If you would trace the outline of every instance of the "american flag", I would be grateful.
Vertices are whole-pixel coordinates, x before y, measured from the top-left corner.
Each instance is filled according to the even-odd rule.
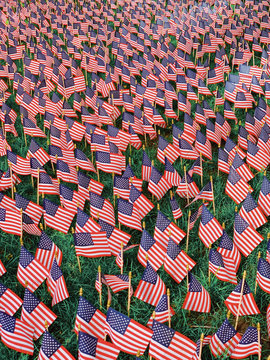
[[[151,265],[156,272],[159,269],[163,263],[166,253],[166,248],[153,239],[151,235],[144,229],[142,235],[140,243],[139,250],[137,256],[138,261],[145,267],[146,267],[148,261]],[[147,259],[148,256],[148,260]]]
[[[159,301],[161,296],[166,293],[166,287],[164,283],[156,272],[150,264],[149,262],[148,262],[138,286],[134,294],[134,296],[143,301],[155,306],[157,305]]]
[[[90,359],[105,360],[116,360],[119,354],[120,349],[111,343],[107,342],[102,339],[93,336],[84,332],[80,332],[78,339],[78,360],[86,360]]]
[[[118,196],[126,200],[130,199],[129,198],[130,189],[129,182],[129,178],[126,178],[122,176],[116,176],[118,175],[114,176],[113,193],[114,196]]]
[[[199,228],[199,236],[204,245],[208,247],[216,241],[222,235],[223,231],[222,227],[218,221],[210,212],[204,204],[203,203],[202,211],[201,220]]]
[[[68,210],[74,213],[78,212],[77,211],[77,207],[78,208],[84,209],[85,200],[84,196],[83,196],[76,191],[71,189],[71,188],[62,184],[59,184],[59,192],[61,205]]]
[[[68,360],[75,360],[75,359],[65,347],[63,346],[46,330],[43,336],[38,358],[37,360],[51,360],[55,359]]]
[[[76,166],[80,167],[80,168],[85,170],[88,171],[96,172],[96,170],[94,167],[94,166],[88,158],[84,153],[84,152],[79,149],[76,148],[74,154],[74,155],[76,162]]]
[[[243,179],[241,177],[236,171],[233,167],[230,167],[230,170],[225,189],[225,193],[237,204],[240,204],[247,196],[250,190],[249,184]]]
[[[106,232],[106,234],[109,246],[113,255],[116,256],[118,255],[121,249],[121,245],[123,242],[123,246],[126,246],[131,237],[131,235],[115,227],[100,219],[99,221],[100,229],[99,231]]]
[[[196,349],[196,344],[191,340],[189,338],[178,332],[155,320],[154,319],[152,328],[153,332],[153,335],[150,342],[149,355],[158,360],[184,360],[191,359]]]
[[[0,228],[5,232],[20,236],[22,231],[21,214],[16,210],[8,210],[1,207],[0,208]]]
[[[148,191],[152,194],[159,200],[162,198],[171,187],[171,186],[162,174],[152,165],[150,178],[149,181],[148,187]]]
[[[36,252],[35,257],[42,265],[50,271],[54,259],[56,259],[58,265],[61,266],[62,258],[62,252],[46,233],[42,231],[41,234]]]
[[[141,218],[143,218],[154,208],[154,204],[140,191],[132,184],[131,184],[129,196],[129,202],[133,204],[138,210],[140,214]]]
[[[49,274],[46,281],[48,289],[49,292],[52,297],[52,306],[53,306],[69,297],[69,293],[68,292],[63,274],[61,270],[56,261],[57,260],[54,260]]]
[[[59,195],[59,185],[57,179],[54,179],[49,176],[46,172],[41,172],[40,170],[39,174],[38,193],[40,194],[44,194]]]
[[[192,203],[199,199],[203,199],[211,201],[213,201],[213,194],[212,183],[210,182],[209,181],[195,197],[192,202]]]
[[[167,248],[169,239],[170,237],[175,243],[179,243],[185,236],[186,235],[184,231],[171,221],[160,211],[158,211],[154,233],[154,239],[161,245],[165,248]]]
[[[246,198],[242,204],[242,206],[240,210],[239,215],[253,227],[256,229],[256,228],[260,227],[265,224],[267,220],[262,211],[250,193],[249,192]]]
[[[90,196],[90,212],[91,216],[98,219],[99,218],[107,222],[113,226],[115,226],[115,218],[114,209],[113,205],[108,201],[110,200],[105,199],[101,196],[96,194],[95,193],[90,191],[89,198]]]
[[[142,231],[141,220],[141,214],[138,207],[134,204],[131,203],[126,200],[119,198],[118,201],[118,222],[128,227],[136,229],[140,231]]]
[[[266,176],[264,176],[260,191],[258,200],[258,204],[262,209],[265,215],[268,216],[270,215],[270,183]]]
[[[207,158],[211,160],[212,160],[212,150],[211,143],[201,131],[197,130],[196,136],[195,147],[196,150]]]
[[[0,276],[4,275],[6,272],[5,266],[4,265],[0,259]]]
[[[232,163],[232,166],[237,173],[247,182],[251,180],[254,176],[254,175],[247,165],[240,156],[236,152],[234,159]]]
[[[36,159],[42,166],[47,163],[50,159],[50,158],[47,152],[32,138],[31,142],[29,146],[26,158],[29,159],[32,157]]]
[[[261,345],[259,345],[258,331],[257,328],[253,327],[248,327],[241,339],[240,341],[234,349],[230,356],[233,359],[244,359],[252,355],[259,355],[261,351]]]
[[[90,334],[96,337],[104,339],[105,335],[106,317],[100,310],[95,307],[82,296],[80,296],[79,301],[76,317],[75,324],[75,331],[77,335],[81,331]]]
[[[269,164],[270,159],[269,155],[265,153],[265,151],[254,144],[250,141],[248,141],[247,158],[246,163],[258,171],[261,171],[262,169],[266,169]]]
[[[112,308],[109,308],[106,319],[106,327],[105,331],[110,337],[114,345],[115,345],[122,351],[129,354],[136,355],[139,349],[142,356],[149,343],[153,333],[150,329],[140,324],[134,320],[129,318],[121,313],[117,311]]]
[[[12,316],[16,313],[21,306],[23,302],[21,298],[15,293],[10,289],[4,285],[0,283],[0,311],[2,311]]]
[[[241,336],[233,327],[229,322],[227,319],[226,319],[217,331],[212,337],[210,343],[210,349],[212,353],[215,357],[220,356],[223,354],[226,354],[226,356],[230,356],[235,348],[239,342],[241,338]]]
[[[267,325],[268,335],[270,338],[270,303],[267,308],[266,318],[267,322]]]
[[[36,224],[39,224],[41,217],[43,213],[43,208],[39,205],[38,205],[31,201],[27,199],[20,195],[16,192],[15,195],[16,208],[20,210],[21,209],[22,209],[24,213],[25,213],[33,219]]]
[[[176,220],[183,216],[183,214],[181,210],[177,201],[173,195],[170,199],[170,204],[174,219]]]
[[[246,281],[247,280],[242,279],[237,285],[235,289],[233,291],[227,298],[224,302],[226,306],[236,317],[238,313],[240,315],[239,316],[259,314],[261,312],[260,311],[256,303],[252,293]],[[243,286],[243,291],[242,296],[241,298],[241,294],[242,284]],[[243,281],[244,281],[244,285],[243,285]]]
[[[101,170],[108,173],[113,173],[121,175],[123,167],[122,162],[122,155],[107,152],[101,151],[96,151],[96,165],[97,169]]]
[[[111,256],[111,251],[107,239],[106,232],[97,232],[92,234],[85,232],[80,233],[80,232],[74,234],[75,251],[77,256],[82,256],[91,258],[105,256]]]
[[[179,174],[174,167],[169,161],[166,157],[165,159],[165,164],[164,177],[171,186],[176,186],[180,185],[181,181],[181,178]]]
[[[257,274],[256,280],[262,290],[268,293],[270,293],[270,263],[268,263],[265,259],[261,258],[258,261]]]
[[[157,322],[164,323],[168,321],[170,315],[171,318],[174,314],[175,316],[175,311],[174,311],[171,306],[169,311],[168,299],[168,295],[167,294],[163,294],[165,295],[162,295],[153,313],[148,321],[147,326],[151,328],[153,323],[154,318]]]
[[[20,256],[19,261],[17,273],[17,279],[24,287],[28,287],[29,290],[34,292],[48,276],[48,270],[36,259],[34,257],[24,246],[21,246]]]
[[[234,231],[234,242],[237,247],[242,254],[247,257],[263,240],[263,236],[261,235],[251,226],[236,212],[235,214]]]
[[[228,267],[233,267],[231,268],[235,269],[235,273],[237,272],[240,264],[241,258],[240,252],[234,243],[230,238],[225,230],[223,230],[223,233],[220,239],[219,246],[217,250],[222,256],[224,261]]]
[[[27,323],[21,320],[15,318],[1,311],[0,312],[1,334],[1,340],[7,347],[19,352],[31,355],[33,355],[34,351],[33,337],[34,333],[34,328]]]
[[[42,302],[29,290],[26,287],[25,291],[22,309],[21,314],[21,320],[26,323],[30,324],[30,326],[34,328],[34,334],[33,338],[36,340],[44,333],[45,329],[45,322],[46,320],[49,327],[56,319],[58,317]]]
[[[188,266],[190,270],[196,265],[196,262],[192,259],[181,249],[179,245],[175,244],[175,242],[171,239],[169,239],[166,256],[164,260],[164,270],[178,283],[179,283],[183,280],[186,275],[187,277],[187,266]]]
[[[159,136],[158,149],[157,154],[157,158],[161,163],[165,164],[165,156],[171,162],[169,163],[174,163],[176,160],[180,155],[180,150],[173,145],[169,143],[166,139],[161,136]]]
[[[209,256],[209,271],[213,273],[219,280],[227,282],[230,282],[234,284],[237,284],[236,272],[234,268],[230,267],[227,267],[224,262],[222,256],[218,251],[214,249],[210,249]]]
[[[54,203],[47,199],[44,199],[43,202],[44,214],[44,218],[46,225],[52,228],[62,232],[66,234],[68,233],[71,223],[75,215],[75,213],[60,206]]]
[[[62,180],[66,182],[69,182],[77,184],[78,182],[77,172],[75,168],[68,163],[62,160],[59,160],[58,158],[57,163],[56,170],[57,174],[57,178]]]
[[[183,176],[181,181],[177,188],[176,193],[181,197],[187,198],[192,198],[196,196],[199,192],[199,190],[195,182],[191,176],[190,177],[189,173],[186,173],[185,176]]]
[[[211,299],[209,294],[196,278],[192,275],[190,271],[188,273],[188,292],[184,301],[182,308],[188,310],[199,312],[206,312],[206,313],[210,312],[211,304]]]
[[[108,286],[112,289],[113,293],[117,293],[118,292],[129,288],[129,276],[124,274],[116,275],[106,275],[105,273],[104,277],[106,282]],[[129,296],[132,296],[133,290],[131,286],[131,295]]]

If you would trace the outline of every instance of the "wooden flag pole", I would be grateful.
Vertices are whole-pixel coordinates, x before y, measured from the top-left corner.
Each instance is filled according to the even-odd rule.
[[[136,357],[140,357],[140,352],[142,351],[138,350],[136,356]]]
[[[187,203],[189,206],[189,197],[188,188],[187,177],[186,166],[184,166],[184,173],[186,186],[187,198]]]
[[[257,325],[258,337],[258,360],[261,360],[261,350],[260,335],[260,324],[258,321]]]
[[[21,207],[20,211],[21,217],[21,228],[20,241],[22,245],[23,237],[23,210]]]
[[[130,270],[129,275],[129,280],[128,295],[128,299],[127,310],[128,316],[129,318],[130,311],[131,295],[131,285],[132,273]]]
[[[81,268],[80,259],[78,255],[77,256],[76,255],[77,259],[79,271],[81,274]],[[72,226],[72,234],[74,234],[74,229]]]
[[[211,283],[211,275],[210,266],[208,272],[208,276],[209,286]],[[212,246],[212,245],[213,244],[209,244],[209,254]]]
[[[154,321],[155,319],[156,314],[155,311],[153,311],[153,314],[152,317]],[[151,356],[149,356],[149,360],[152,360],[154,358]]]
[[[151,166],[154,167],[154,160],[151,161]],[[154,195],[152,192],[152,203],[154,200]]]
[[[213,197],[213,207],[214,217],[215,215],[215,206],[214,191],[213,182],[213,178],[214,177],[210,176],[210,180],[212,189]]]
[[[170,291],[171,290],[167,289],[167,294],[168,310],[168,327],[171,328],[171,318],[170,303]]]
[[[200,161],[201,175],[201,186],[203,186],[203,178],[202,163],[202,154],[200,151]]]
[[[257,279],[257,275],[255,281],[255,286],[254,293],[256,296],[257,284],[258,286]],[[258,253],[257,262],[257,264],[261,256],[261,252],[259,251]],[[268,232],[267,239],[269,234]]]
[[[190,224],[191,210],[189,210],[188,215],[188,219],[187,232],[186,247],[186,253],[188,252],[189,240],[190,228]]]
[[[99,290],[99,295],[100,309],[102,308],[102,292],[101,288],[102,289],[101,274],[101,267],[99,264],[98,269],[98,276],[100,291]]]
[[[12,166],[10,162],[8,162],[10,170],[11,182],[11,191],[12,199],[14,199],[14,190],[13,181]]]
[[[199,355],[198,360],[201,360],[202,350],[204,337],[204,333],[202,333],[200,339],[200,344]]]
[[[121,242],[121,274],[123,274],[123,242]]]
[[[37,171],[37,176],[38,174],[37,179],[37,203],[39,206],[39,178],[40,168],[38,168]]]
[[[235,330],[237,330],[238,323],[240,310],[243,294],[245,281],[246,275],[246,269],[243,273],[243,276],[241,290],[240,297],[238,307],[236,319],[235,324]]]
[[[189,290],[189,286],[188,275],[189,270],[189,266],[187,263],[186,267],[187,271],[187,294]]]

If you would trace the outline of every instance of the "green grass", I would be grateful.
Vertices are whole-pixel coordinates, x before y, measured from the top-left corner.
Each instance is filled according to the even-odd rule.
[[[63,261],[61,266],[70,296],[68,299],[54,306],[52,310],[57,314],[58,318],[49,329],[50,333],[75,356],[77,356],[77,336],[73,331],[79,296],[79,288],[83,288],[84,297],[94,305],[98,307],[98,295],[95,289],[95,281],[98,265],[101,265],[102,271],[106,274],[118,274],[119,270],[113,257],[96,259],[80,258],[83,273],[79,271],[73,243],[73,238],[71,234],[65,235],[47,227],[46,232],[63,252]],[[161,268],[158,272],[164,282],[171,292],[171,302],[176,314],[172,319],[172,327],[190,338],[194,341],[198,340],[203,331],[206,335],[213,334],[225,319],[227,310],[224,302],[235,286],[229,283],[222,282],[212,275],[211,285],[208,281],[208,249],[203,245],[198,236],[198,222],[190,233],[189,248],[188,253],[197,263],[192,272],[211,295],[212,305],[210,314],[189,313],[181,308],[186,294],[186,278],[179,285]],[[221,172],[217,177],[217,146],[213,145],[213,160],[204,162],[203,168],[204,172],[203,179],[205,185],[213,174],[216,211],[216,217],[220,223],[225,222],[227,234],[233,239],[233,230],[235,204],[224,192],[227,176]],[[1,232],[0,247],[0,258],[8,271],[0,280],[4,284],[23,297],[24,289],[19,283],[16,278],[17,267],[19,258],[20,246],[18,237]],[[266,359],[270,350],[266,326],[266,310],[270,297],[258,287],[255,299],[262,314],[255,316],[241,317],[239,323],[239,330],[242,334],[248,326],[260,322],[262,335],[262,359]],[[247,282],[253,292],[255,285],[257,255],[259,250],[265,256],[267,241],[264,240],[247,259],[243,257],[238,273],[238,280],[240,281],[243,271],[247,270]],[[124,273],[132,272],[132,286],[135,291],[144,269],[137,260],[137,247],[125,253],[124,258]],[[134,319],[145,326],[154,308],[150,305],[132,297],[130,315]],[[26,156],[27,148],[24,143],[22,128],[19,117],[15,123],[19,135],[16,139],[9,133],[7,137],[13,151],[22,156]],[[1,359],[20,360],[37,358],[41,340],[35,342],[35,351],[33,356],[24,355],[9,349],[0,342],[0,349]],[[19,176],[24,180],[17,187],[18,193],[36,202],[36,190],[32,188],[30,177]],[[111,306],[122,313],[127,314],[127,290],[113,296]],[[141,178],[142,148],[138,151],[132,148],[131,159],[131,164],[136,176]],[[105,185],[103,196],[113,201],[112,184],[112,175],[100,172],[100,181]],[[164,166],[156,159],[157,143],[156,139],[148,142],[147,152],[151,159],[155,159],[155,166],[163,172]],[[146,229],[153,235],[157,213],[156,207],[145,217]],[[51,298],[47,291],[45,282],[34,292],[48,307],[51,303]],[[24,246],[34,254],[38,243],[38,237],[24,234]],[[264,174],[258,173],[250,183],[254,190],[253,195],[257,200]],[[177,223],[186,232],[188,211],[184,208],[187,202],[177,196],[181,208],[184,212],[183,217]],[[169,204],[169,192],[159,203],[162,212],[173,220]],[[140,243],[141,233],[122,226],[122,229],[132,235],[131,243]],[[183,177],[183,166],[191,167],[192,161],[184,160],[182,166],[179,158],[174,165]],[[171,141],[171,120],[168,120],[168,128],[160,129],[161,135]],[[12,95],[7,102],[19,115],[19,108]],[[237,142],[238,125],[231,122],[232,130],[232,139]],[[208,346],[203,349],[203,359],[213,359]],[[259,230],[265,239],[270,229],[268,223]],[[7,161],[3,157],[0,161],[0,170],[7,170]],[[86,149],[83,142],[76,145],[90,156],[89,144]],[[103,310],[106,314],[107,296],[104,290],[103,297]],[[236,110],[236,116],[243,122],[244,118],[241,110]],[[130,355],[120,353],[119,360],[131,359]],[[47,150],[46,140],[37,139],[38,143]],[[184,114],[180,113],[179,125],[182,128]],[[44,168],[52,175],[51,165],[47,164]],[[200,179],[199,175],[194,175],[195,182],[200,185]],[[214,98],[209,98],[208,102],[214,109]],[[146,184],[144,184],[144,193],[150,198]],[[199,207],[196,203],[191,206],[192,212]],[[42,129],[43,123],[43,117],[37,122]],[[194,115],[195,103],[192,101],[192,115]],[[121,128],[121,117],[115,124]],[[89,214],[89,204],[87,201],[85,211]],[[57,197],[45,196],[59,202]],[[223,85],[218,85],[219,90],[223,93]],[[16,62],[21,72],[21,61]],[[86,173],[96,179],[96,174]],[[128,149],[126,153],[127,161],[130,154]],[[181,244],[185,250],[185,238]],[[216,86],[211,85],[209,90],[214,90]],[[15,316],[20,317],[20,309]],[[31,140],[27,135],[28,146]],[[146,353],[141,359],[148,358]],[[210,61],[213,66],[213,54]],[[7,190],[7,195],[11,196],[11,192]],[[231,315],[231,324],[235,321]],[[256,355],[249,358],[256,359]],[[208,207],[212,210],[212,204]],[[154,200],[155,206],[158,201]],[[218,246],[214,243],[213,248]]]

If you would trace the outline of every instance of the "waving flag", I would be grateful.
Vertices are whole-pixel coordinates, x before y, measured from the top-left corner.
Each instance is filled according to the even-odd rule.
[[[44,218],[46,225],[52,228],[62,232],[66,234],[68,233],[71,223],[75,215],[75,213],[62,207],[61,207],[47,199],[44,199],[43,202],[44,214]]]
[[[161,296],[166,293],[166,287],[165,285],[159,276],[150,264],[149,262],[148,262],[138,286],[134,294],[134,296],[143,301],[155,306],[157,305],[159,301]]]
[[[222,235],[223,231],[222,227],[215,217],[213,216],[204,204],[203,203],[202,211],[201,220],[199,228],[199,236],[201,240],[204,244],[205,246],[209,247],[210,244],[212,244]]]
[[[237,346],[234,349],[230,356],[233,359],[244,359],[252,355],[256,355],[260,354],[261,350],[261,345],[259,345],[258,332],[257,328],[253,327],[248,327]]]
[[[139,209],[136,205],[129,202],[123,199],[119,198],[118,201],[118,222],[128,227],[136,229],[140,231],[142,231],[141,220],[141,215]]]
[[[157,321],[161,323],[164,323],[168,321],[170,315],[171,318],[174,314],[175,316],[175,312],[170,306],[170,310],[169,307],[168,300],[168,296],[169,295],[165,294],[163,295],[162,295],[153,313],[148,321],[147,326],[151,328],[153,324],[153,320],[155,319]]]
[[[264,176],[260,191],[258,200],[258,204],[262,209],[265,215],[268,216],[270,215],[270,183],[266,176]]]
[[[131,235],[115,227],[100,219],[99,221],[99,225],[100,227],[99,231],[104,232],[106,232],[107,240],[111,251],[114,256],[118,255],[121,249],[121,245],[123,242],[123,246],[126,246],[131,237]]]
[[[178,332],[155,320],[153,320],[153,324],[152,329],[153,331],[153,335],[150,342],[149,355],[158,360],[191,360],[194,353],[196,349],[196,344],[191,340],[189,338]]]
[[[162,174],[152,165],[151,173],[148,186],[148,191],[152,194],[159,200],[160,200],[171,187],[171,186]]]
[[[120,349],[114,345],[101,339],[80,331],[78,339],[78,360],[94,359],[101,360],[116,360],[119,354]]]
[[[109,201],[109,200],[105,199],[99,195],[95,194],[95,193],[90,191],[90,212],[91,216],[95,218],[99,218],[107,222],[113,226],[115,226],[115,218],[114,209],[112,205]]]
[[[246,281],[247,280],[242,279],[233,291],[225,301],[224,301],[227,308],[236,316],[239,314],[239,316],[258,314],[260,313],[252,293]],[[244,281],[243,292],[241,296],[241,292],[243,281]]]
[[[186,235],[185,232],[176,225],[171,221],[160,211],[158,211],[155,228],[154,233],[154,239],[161,245],[165,248],[167,248],[169,240],[170,237],[175,243],[179,243],[184,237]]]
[[[229,322],[227,319],[226,319],[221,326],[217,331],[212,337],[210,343],[210,349],[215,358],[216,357],[226,353],[226,356],[230,356],[239,342],[241,338],[241,336],[233,327]]]
[[[209,294],[205,289],[199,282],[191,273],[189,270],[188,275],[188,281],[189,283],[188,292],[184,301],[182,308],[188,310],[200,312],[210,312],[211,304],[211,299]]]
[[[235,268],[233,268],[230,263],[229,266],[225,265],[222,255],[216,250],[212,249],[210,249],[209,256],[209,271],[213,273],[219,280],[227,282],[230,282],[234,284],[237,284],[237,280]]]
[[[82,256],[91,258],[105,256],[111,256],[111,251],[109,247],[107,239],[106,232],[88,233],[85,232],[81,233],[76,233],[73,235],[74,237],[76,256]]]
[[[27,323],[21,320],[15,318],[1,311],[0,312],[1,336],[1,340],[7,347],[12,349],[18,352],[33,355],[34,351],[33,337],[34,333],[34,328]]]
[[[66,360],[75,360],[75,358],[68,352],[66,348],[59,343],[55,338],[51,336],[47,330],[44,333],[41,346],[40,348],[38,360],[48,359],[49,360],[57,359]]]
[[[174,219],[176,220],[180,218],[183,214],[174,196],[170,198],[170,202],[171,208],[173,215]]]
[[[23,302],[21,298],[15,293],[4,285],[0,283],[0,311],[2,311],[12,316],[16,313],[21,306]]]
[[[75,324],[75,331],[77,335],[81,331],[94,336],[100,338],[104,339],[105,333],[106,320],[106,316],[98,309],[91,304],[82,296],[80,296],[79,301],[76,317]]]
[[[240,210],[239,215],[252,226],[256,229],[256,228],[260,227],[265,224],[267,220],[262,211],[250,193],[249,193],[244,201]]]
[[[58,317],[42,302],[26,288],[25,291],[22,309],[21,316],[21,320],[26,323],[30,324],[30,326],[34,328],[34,333],[33,337],[35,341],[44,333],[45,329],[45,322],[46,320],[49,327],[56,319]]]
[[[49,292],[52,297],[52,306],[53,306],[69,297],[69,294],[66,285],[64,277],[61,270],[56,261],[57,260],[54,260],[48,277],[46,281],[48,289]]]
[[[257,275],[256,280],[262,290],[268,293],[270,293],[270,263],[269,263],[264,259],[260,258],[258,262],[257,273]]]
[[[110,337],[114,345],[115,345],[122,351],[129,354],[136,355],[139,349],[142,356],[145,351],[149,343],[153,333],[150,329],[145,327],[134,320],[129,318],[117,311],[110,307],[107,313],[106,324],[106,334],[109,334]]]
[[[219,248],[218,246],[217,250],[222,256],[226,267],[230,267],[235,270],[235,274],[237,272],[240,264],[241,258],[240,252],[228,235],[224,229],[223,232],[221,239],[220,237]]]
[[[244,180],[241,177],[231,166],[230,170],[225,189],[225,193],[237,204],[240,204],[247,196],[249,192],[250,188],[249,184]]]
[[[62,258],[62,252],[56,245],[49,237],[46,233],[42,231],[41,234],[36,252],[35,257],[42,265],[50,271],[54,258],[57,262],[59,266],[61,266]]]

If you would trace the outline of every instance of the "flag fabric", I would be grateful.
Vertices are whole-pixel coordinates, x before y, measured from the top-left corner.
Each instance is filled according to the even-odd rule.
[[[153,333],[150,329],[145,327],[134,320],[129,318],[126,316],[110,307],[108,310],[106,320],[106,327],[105,331],[110,337],[114,345],[118,347],[122,351],[129,354],[136,355],[139,349],[142,356],[149,343]]]
[[[132,184],[131,184],[130,188],[129,197],[128,199],[130,203],[132,203],[138,210],[140,214],[141,218],[143,218],[154,208],[154,204],[139,190]]]
[[[262,211],[250,193],[249,192],[245,200],[243,201],[242,206],[239,212],[239,215],[253,227],[256,229],[256,228],[260,227],[265,224],[267,220]]]
[[[166,256],[164,260],[164,270],[178,283],[179,283],[183,280],[186,275],[187,277],[187,265],[190,271],[196,264],[196,262],[192,259],[181,249],[179,245],[175,244],[175,242],[171,239],[169,239]]]
[[[134,204],[133,204],[126,200],[119,198],[118,201],[118,222],[128,227],[136,229],[140,231],[142,231],[141,220],[141,215],[138,207]]]
[[[258,332],[257,328],[255,327],[248,327],[241,339],[240,341],[234,349],[230,356],[233,359],[244,359],[252,355],[258,355],[261,351],[261,345],[259,345]]]
[[[22,309],[21,316],[21,320],[26,323],[30,324],[30,326],[34,328],[34,333],[33,337],[35,341],[44,333],[45,329],[45,322],[46,320],[49,327],[56,319],[58,317],[42,302],[29,290],[26,287],[25,291]]]
[[[44,199],[43,202],[44,214],[44,218],[46,225],[52,228],[62,232],[66,234],[68,233],[71,223],[75,215],[75,213],[60,206],[54,203],[47,199]]]
[[[19,210],[22,209],[24,213],[25,213],[37,224],[39,224],[41,217],[43,213],[43,208],[39,205],[38,205],[31,201],[27,199],[20,195],[16,192],[15,195],[16,208]]]
[[[206,247],[208,247],[216,241],[222,235],[223,231],[222,227],[218,221],[210,212],[204,204],[203,205],[202,210],[201,221],[199,227],[199,237]]]
[[[225,189],[225,193],[237,204],[240,204],[247,196],[250,190],[250,187],[248,183],[243,179],[241,177],[231,166],[230,170]]]
[[[48,289],[49,292],[52,297],[52,306],[53,306],[69,297],[69,293],[68,292],[63,274],[61,270],[56,261],[55,259],[54,261],[49,274],[46,281]]]
[[[162,198],[171,187],[171,186],[162,174],[152,165],[151,173],[148,186],[148,191],[152,194],[159,200]]]
[[[129,276],[124,274],[116,275],[109,275],[105,274],[103,275],[104,277],[106,282],[111,289],[112,289],[113,293],[117,293],[118,292],[129,288]],[[131,286],[131,295],[129,296],[132,296],[133,291]]]
[[[92,233],[83,232],[81,233],[79,232],[74,234],[75,251],[77,256],[82,256],[92,258],[104,256],[111,256],[111,251],[107,239],[106,232],[99,232],[91,234]]]
[[[124,248],[126,246],[131,237],[131,235],[115,227],[100,219],[99,222],[100,227],[99,231],[104,232],[106,232],[107,240],[111,251],[114,256],[118,255],[121,249],[121,244],[123,243]]]
[[[21,285],[28,288],[30,291],[34,292],[48,276],[48,270],[36,259],[34,257],[24,246],[21,246],[20,256],[19,261],[17,272],[17,278]]]
[[[42,231],[40,237],[38,246],[36,252],[35,257],[49,272],[51,268],[54,260],[55,258],[56,260],[58,265],[61,266],[62,258],[62,252],[57,246],[49,237],[44,231]]]
[[[155,306],[157,305],[162,295],[166,294],[166,287],[165,285],[159,276],[150,264],[149,261],[143,273],[142,277],[134,294],[134,296],[143,301]]]
[[[189,338],[178,332],[155,320],[153,320],[152,331],[153,329],[153,335],[150,342],[149,355],[158,360],[191,360],[194,353],[196,349],[196,344],[191,340]]]
[[[237,247],[242,254],[246,257],[263,241],[263,236],[261,235],[250,225],[236,212],[235,211],[234,233],[234,242]]]
[[[55,359],[68,360],[75,360],[75,359],[65,347],[63,346],[46,330],[43,336],[38,358],[37,360],[42,360],[46,359],[51,360]]]
[[[224,301],[226,306],[233,314],[233,315],[237,316],[238,312],[238,308],[239,310],[239,316],[250,315],[259,314],[260,312],[254,298],[252,293],[245,279],[244,281],[243,292],[242,297],[241,296],[241,290],[243,282],[243,278],[233,291],[225,301]],[[241,305],[240,302],[240,297],[241,299]]]
[[[22,221],[21,223],[22,216],[19,211],[15,210],[17,209],[12,209],[10,210],[0,207],[0,228],[5,232],[20,236],[22,231]]]
[[[115,226],[115,218],[114,209],[112,205],[109,201],[109,200],[105,199],[101,196],[95,193],[90,191],[89,195],[90,199],[90,212],[91,216],[95,218],[99,218],[107,222],[113,226]]]
[[[173,215],[175,221],[181,217],[183,216],[183,214],[179,206],[177,201],[173,195],[171,198],[170,196],[170,204]]]
[[[260,258],[258,262],[257,273],[256,281],[262,290],[268,293],[270,293],[270,265],[265,259],[261,258]]]
[[[0,312],[1,336],[1,340],[7,347],[12,349],[18,352],[30,355],[33,355],[34,351],[33,337],[34,333],[34,328],[27,323],[21,320],[15,318],[1,311]]]
[[[219,246],[216,250],[222,255],[223,259],[228,267],[232,267],[232,269],[235,269],[235,273],[237,273],[240,264],[241,258],[240,252],[234,243],[230,238],[226,232],[227,231],[223,230],[223,233],[220,239]]]
[[[81,331],[99,338],[104,339],[105,334],[106,320],[106,316],[100,310],[95,307],[82,296],[80,296],[78,306],[75,323],[75,327],[74,331],[78,334],[80,330]]]
[[[270,181],[266,178],[268,177],[264,176],[260,191],[258,200],[258,204],[262,209],[265,215],[268,216],[270,215]]]
[[[116,360],[119,354],[120,350],[119,348],[110,343],[98,338],[80,331],[78,339],[78,360],[86,360],[90,359],[105,360]]]
[[[4,275],[6,272],[5,266],[4,265],[0,259],[0,276]]]
[[[237,280],[235,268],[230,267],[232,266],[227,266],[223,260],[222,256],[218,251],[214,249],[210,249],[209,254],[209,271],[213,273],[219,280],[227,282],[230,282],[234,284],[237,284]]]
[[[75,233],[80,232],[88,232],[92,234],[93,233],[100,231],[101,229],[100,225],[94,220],[79,208],[77,210],[76,226],[75,229]]]
[[[233,327],[229,322],[227,319],[226,319],[217,331],[212,337],[210,343],[210,349],[214,357],[221,356],[222,354],[226,354],[226,356],[230,356],[239,342],[241,338],[241,336]]]
[[[175,316],[175,311],[174,311],[171,306],[169,310],[168,301],[168,296],[169,295],[166,294],[162,295],[153,313],[148,321],[147,326],[151,328],[152,328],[154,318],[157,322],[164,323],[168,321],[170,315],[171,318],[174,314]]]
[[[188,310],[200,312],[210,312],[211,304],[211,299],[209,294],[196,278],[192,275],[190,271],[188,271],[188,292],[184,301],[182,308]]]
[[[12,316],[16,313],[21,306],[23,302],[21,298],[15,293],[10,289],[4,285],[0,283],[0,309],[1,313],[2,311]]]

